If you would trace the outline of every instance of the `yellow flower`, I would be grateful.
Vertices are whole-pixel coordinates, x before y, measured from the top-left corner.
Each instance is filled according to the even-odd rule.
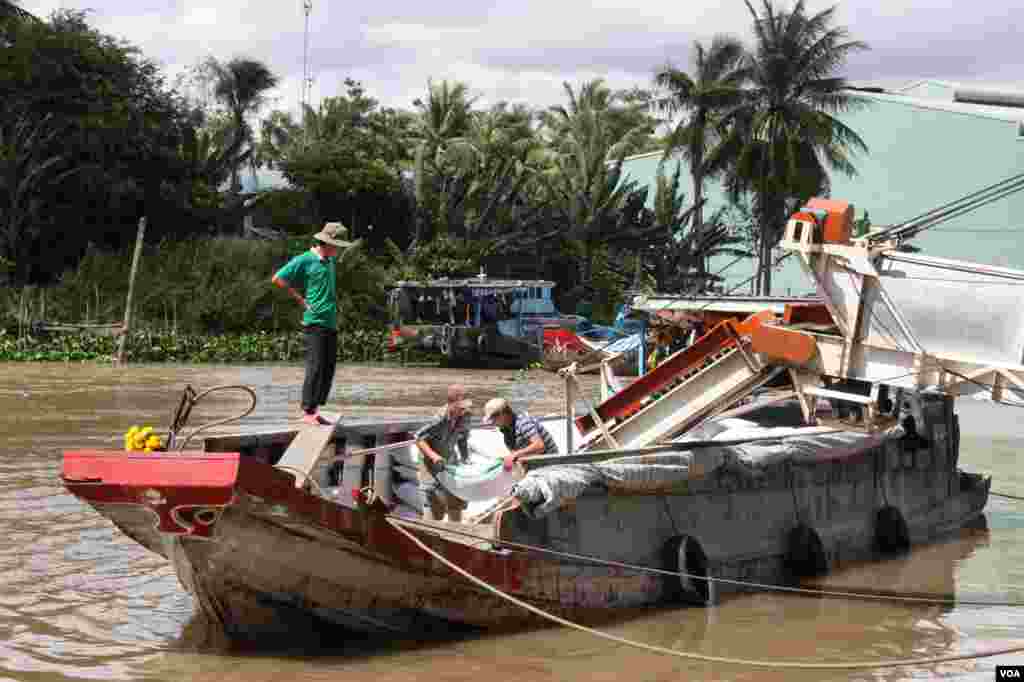
[[[147,447],[142,450],[144,451],[142,452],[149,453],[153,452],[153,449],[149,447]]]

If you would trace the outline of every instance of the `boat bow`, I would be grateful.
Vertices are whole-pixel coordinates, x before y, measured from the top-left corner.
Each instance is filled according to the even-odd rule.
[[[161,533],[210,539],[215,524],[224,508],[233,502],[240,457],[238,453],[132,453],[84,450],[65,453],[62,474],[63,483],[71,493],[99,509],[111,505],[128,505],[145,509],[155,516],[154,528]]]

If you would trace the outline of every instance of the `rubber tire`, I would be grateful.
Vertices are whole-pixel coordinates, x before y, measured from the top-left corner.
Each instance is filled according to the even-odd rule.
[[[676,572],[683,572],[699,576],[707,576],[708,560],[698,540],[689,535],[675,536],[665,543],[662,552],[664,570]],[[664,576],[664,591],[667,600],[677,602],[693,602],[695,593],[699,603],[708,604],[710,599],[710,586],[708,581],[680,576]]]
[[[828,572],[828,561],[819,535],[812,527],[806,524],[798,524],[787,534],[785,564],[788,572],[794,577],[809,577],[822,575]]]
[[[910,549],[909,530],[903,515],[895,506],[889,505],[878,510],[875,517],[875,547],[881,554],[893,555],[906,553]]]

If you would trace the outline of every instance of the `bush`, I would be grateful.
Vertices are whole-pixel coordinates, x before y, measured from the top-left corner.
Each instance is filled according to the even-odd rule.
[[[183,334],[220,334],[243,335],[260,331],[277,333],[300,329],[301,312],[293,301],[270,284],[271,275],[293,256],[312,245],[309,236],[271,242],[229,237],[217,237],[164,242],[145,246],[136,283],[133,327]],[[19,318],[24,319],[23,302],[28,302],[29,319],[70,323],[113,323],[122,320],[132,254],[105,252],[91,247],[76,269],[65,272],[57,285],[45,288],[0,288],[0,325],[17,328]],[[338,261],[339,317],[346,328],[385,328],[379,312],[385,309],[388,281],[385,269],[359,247],[346,252]]]

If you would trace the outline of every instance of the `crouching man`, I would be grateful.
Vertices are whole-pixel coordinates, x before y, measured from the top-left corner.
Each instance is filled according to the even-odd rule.
[[[557,454],[557,447],[551,434],[537,419],[525,413],[515,413],[505,398],[495,398],[488,401],[484,408],[484,423],[498,425],[509,453],[504,459],[504,469],[509,470],[513,469],[520,458],[532,455]]]
[[[447,405],[440,410],[435,419],[415,433],[416,444],[423,459],[423,466],[420,472],[420,484],[426,500],[425,516],[428,512],[434,520],[444,520],[446,513],[450,521],[461,522],[462,514],[467,504],[447,489],[436,477],[449,465],[457,465],[468,461],[468,437],[467,416],[473,403],[465,397],[465,389],[460,385],[453,385],[448,388]]]

